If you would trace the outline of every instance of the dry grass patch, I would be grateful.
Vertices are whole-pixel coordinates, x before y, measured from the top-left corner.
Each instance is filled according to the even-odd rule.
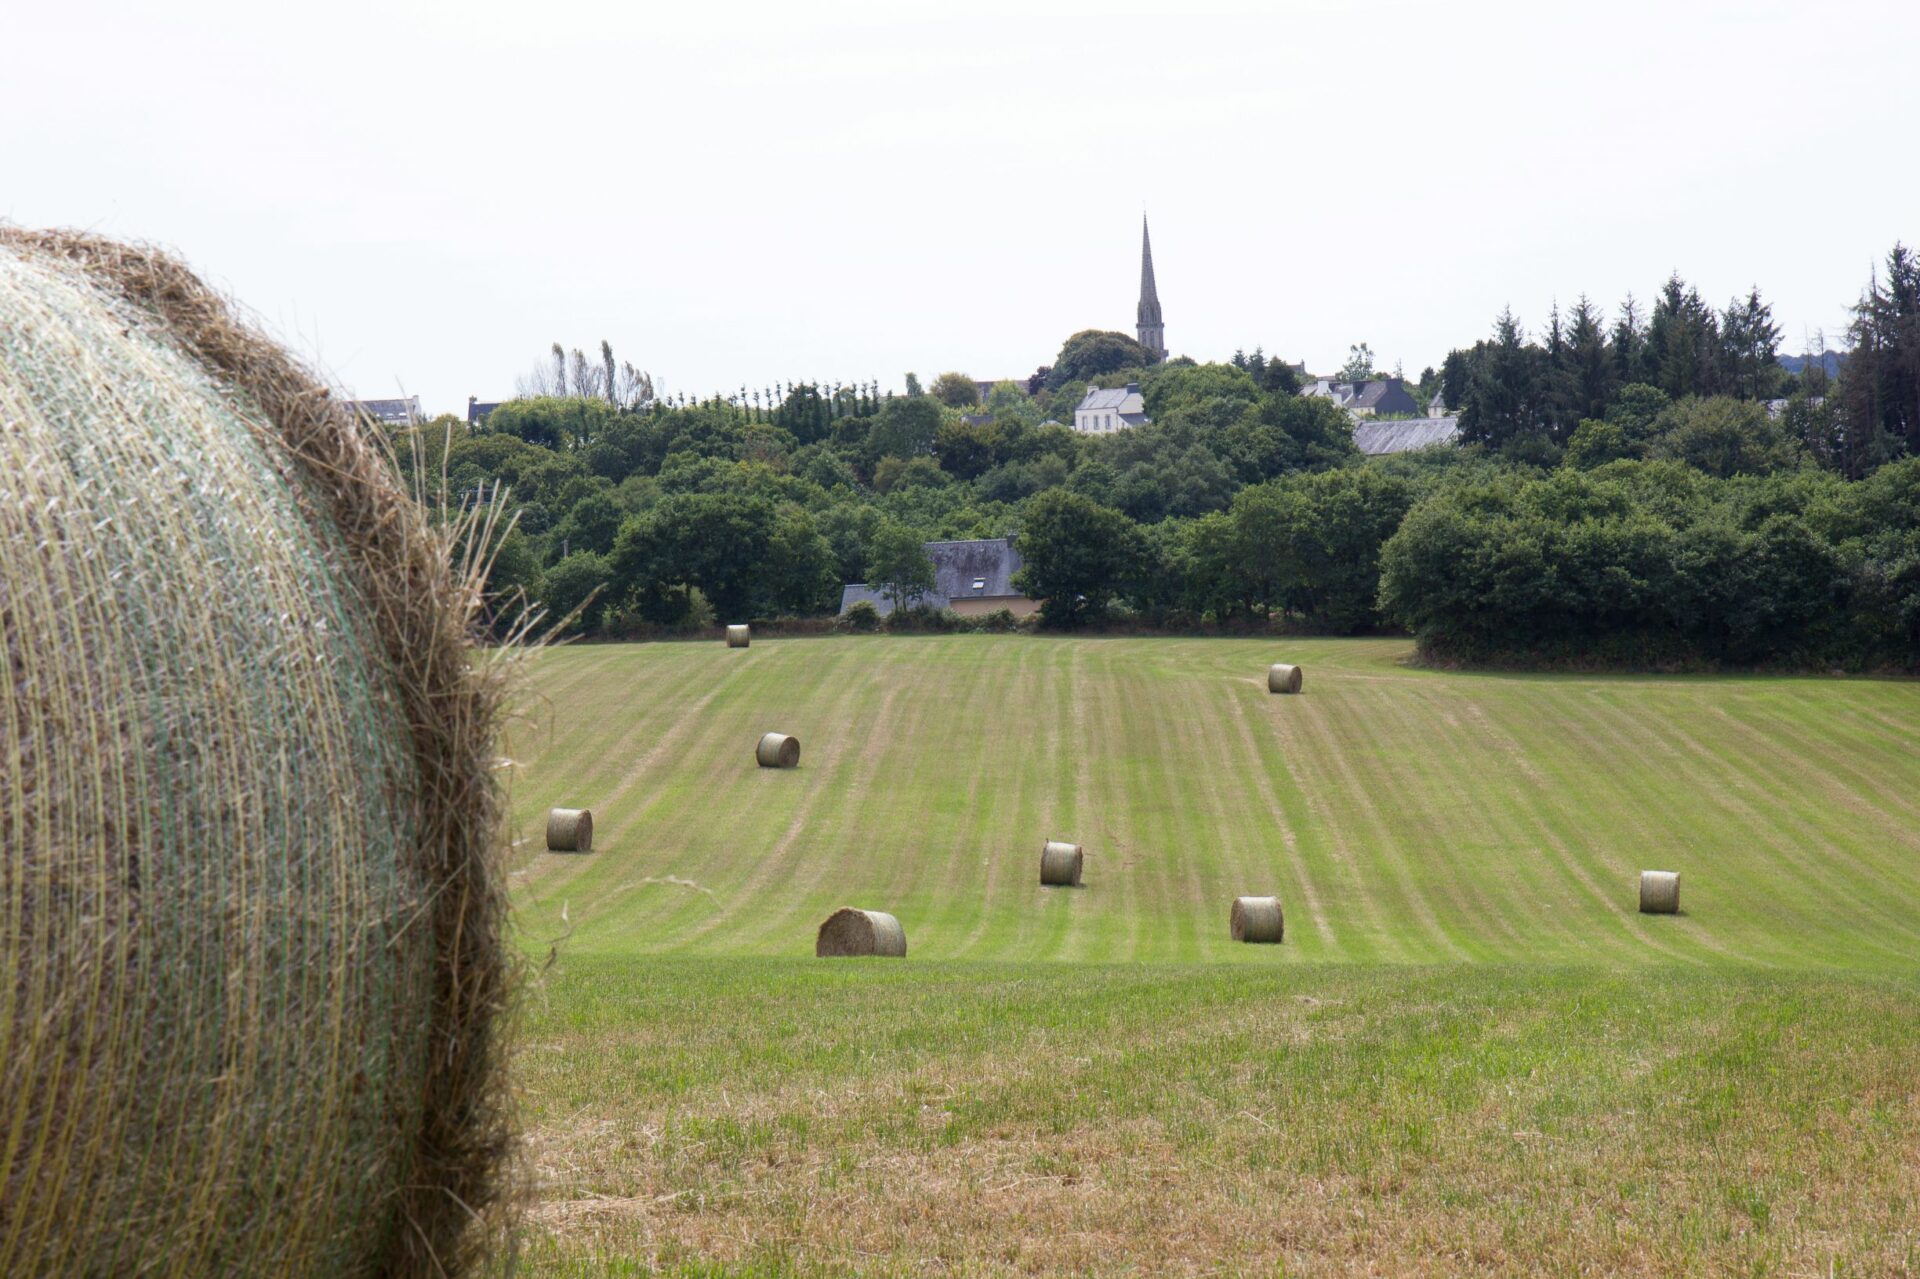
[[[1905,1273],[1920,1257],[1910,1222],[1920,1218],[1920,1019],[1917,983],[1729,973],[1658,980],[1659,1026],[1643,1018],[1646,977],[1562,970],[1302,970],[1053,968],[1043,975],[1000,966],[928,965],[885,973],[857,963],[828,974],[783,962],[584,964],[560,973],[526,1068],[537,1117],[542,1191],[524,1242],[534,1273],[793,1274],[1487,1274]]]

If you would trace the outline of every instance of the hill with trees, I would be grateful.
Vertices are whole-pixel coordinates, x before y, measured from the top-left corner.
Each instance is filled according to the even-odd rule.
[[[1782,367],[1778,328],[1757,288],[1716,310],[1675,273],[1645,309],[1631,297],[1610,317],[1583,296],[1532,336],[1511,312],[1420,380],[1459,411],[1463,446],[1367,460],[1354,449],[1350,419],[1326,399],[1300,396],[1297,369],[1258,350],[1221,363],[1157,362],[1123,333],[1080,331],[1027,381],[981,385],[957,370],[893,395],[874,382],[780,384],[697,400],[654,396],[651,378],[613,360],[555,354],[527,397],[501,405],[480,425],[444,419],[408,430],[399,464],[459,504],[507,488],[516,524],[496,550],[491,585],[503,614],[534,604],[579,634],[631,635],[747,618],[830,615],[843,583],[865,581],[917,541],[1011,536],[1028,564],[1022,583],[1053,627],[1412,629],[1430,654],[1461,659],[1913,665],[1920,659],[1920,470],[1920,384],[1920,265],[1898,245],[1856,306],[1846,359]],[[1062,426],[1091,384],[1139,383],[1152,423],[1101,437]]]

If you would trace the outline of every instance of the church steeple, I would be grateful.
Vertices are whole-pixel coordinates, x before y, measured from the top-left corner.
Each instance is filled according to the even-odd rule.
[[[1166,352],[1162,314],[1155,283],[1150,242],[1146,217],[1143,212],[1142,227],[1142,254],[1140,298],[1137,309],[1137,330],[1139,343],[1148,350],[1156,361],[1164,359]]]

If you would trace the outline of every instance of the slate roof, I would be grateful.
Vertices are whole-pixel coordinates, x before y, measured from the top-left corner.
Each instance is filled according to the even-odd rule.
[[[1357,385],[1351,398],[1345,402],[1345,407],[1356,410],[1371,410],[1384,413],[1414,413],[1419,411],[1418,405],[1405,389],[1401,378],[1370,379]]]
[[[423,419],[418,396],[392,399],[351,399],[346,401],[348,407],[356,413],[369,417],[377,422],[393,425],[410,425]]]
[[[501,402],[486,402],[478,401],[476,397],[470,396],[468,401],[467,420],[470,424],[475,424],[485,421],[492,411],[500,406]]]
[[[954,600],[974,598],[1024,598],[1023,593],[1011,583],[1011,578],[1025,563],[1008,538],[930,542],[923,545],[935,569],[934,590],[918,602],[932,609],[947,608]],[[844,586],[840,610],[843,614],[854,602],[867,601],[883,616],[892,612],[892,601],[863,583]],[[983,582],[977,590],[972,583]]]
[[[1144,401],[1136,386],[1130,383],[1128,387],[1104,388],[1096,386],[1089,387],[1083,399],[1075,411],[1110,410],[1123,414],[1144,412]]]
[[[1124,425],[1133,426],[1149,424],[1151,420],[1146,414],[1143,398],[1136,383],[1130,383],[1123,387],[1105,388],[1090,385],[1084,398],[1075,408],[1076,422],[1078,413],[1091,411],[1114,412]]]
[[[1405,452],[1437,445],[1454,444],[1457,440],[1459,429],[1457,417],[1361,421],[1355,425],[1353,435],[1355,445],[1364,454],[1372,456]]]

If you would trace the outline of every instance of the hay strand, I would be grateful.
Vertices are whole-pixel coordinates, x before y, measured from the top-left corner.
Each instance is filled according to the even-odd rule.
[[[1047,841],[1043,847],[1040,870],[1040,881],[1043,886],[1080,886],[1082,882],[1084,859],[1082,847],[1077,844],[1058,841]]]
[[[898,920],[889,913],[841,907],[820,925],[816,942],[816,957],[905,957],[907,951],[904,931]]]
[[[167,255],[90,236],[0,228],[0,700],[0,920],[0,1262],[0,1274],[303,1274],[461,1276],[480,1262],[511,1136],[498,1024],[507,996],[503,799],[494,765],[506,670],[474,653],[477,582],[453,571],[454,529],[432,527],[397,485],[378,443],[300,366]]]
[[[555,807],[549,810],[546,833],[548,851],[587,853],[592,852],[593,818],[590,810]]]
[[[1648,870],[1641,872],[1639,883],[1639,912],[1652,914],[1679,914],[1680,875],[1676,872]]]
[[[750,627],[745,624],[729,624],[726,629],[726,645],[730,648],[745,648],[750,646]]]
[[[1230,931],[1232,939],[1237,942],[1277,944],[1284,940],[1284,917],[1280,899],[1276,896],[1243,896],[1235,899],[1230,912]]]
[[[1271,694],[1298,694],[1302,691],[1303,675],[1300,666],[1282,663],[1271,665],[1268,674],[1268,686]]]
[[[800,745],[795,737],[775,732],[763,734],[756,749],[756,759],[761,768],[796,768],[800,757]]]

